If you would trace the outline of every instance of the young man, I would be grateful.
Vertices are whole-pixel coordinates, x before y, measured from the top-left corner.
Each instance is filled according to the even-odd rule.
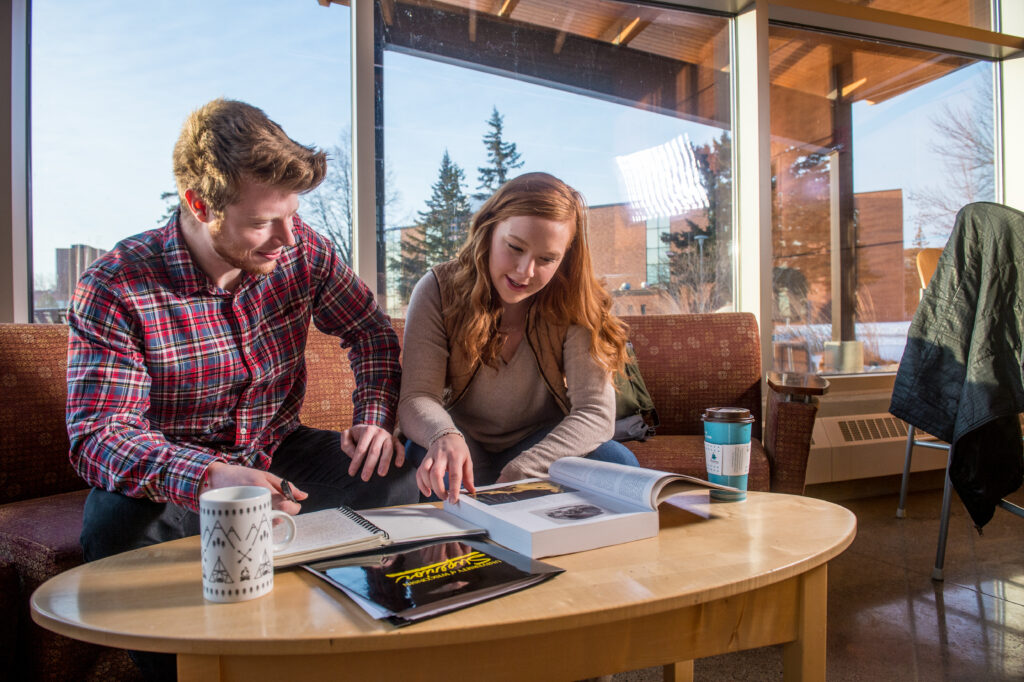
[[[292,514],[345,504],[359,509],[418,500],[413,467],[404,467],[404,452],[392,439],[400,377],[398,338],[368,289],[339,258],[330,241],[310,229],[296,216],[300,194],[316,187],[325,176],[325,153],[295,143],[259,109],[237,101],[215,100],[191,113],[174,148],[174,170],[181,206],[166,226],[123,240],[88,269],[79,283],[69,313],[70,330],[67,419],[73,466],[93,488],[86,502],[82,540],[86,561],[198,532],[198,497],[204,489],[233,485],[255,485],[270,488],[274,507]],[[304,427],[298,417],[305,390],[304,350],[310,321],[347,347],[356,382],[353,426],[341,434]]]

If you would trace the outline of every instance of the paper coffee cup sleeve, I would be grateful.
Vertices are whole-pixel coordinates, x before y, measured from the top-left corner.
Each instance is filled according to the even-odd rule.
[[[722,449],[721,458],[721,475],[731,476],[748,474],[750,453],[750,443],[741,444],[723,445],[717,446]]]
[[[729,447],[721,445],[705,442],[705,456],[707,473],[713,475],[722,475],[722,469],[723,447]]]

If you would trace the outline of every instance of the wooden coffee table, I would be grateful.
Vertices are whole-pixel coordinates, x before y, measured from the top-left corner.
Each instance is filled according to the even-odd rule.
[[[706,492],[691,492],[661,506],[661,534],[654,538],[546,560],[567,571],[539,586],[398,630],[369,618],[341,594],[300,569],[279,571],[272,594],[236,605],[207,603],[202,596],[198,538],[194,537],[136,550],[74,568],[49,580],[32,595],[32,618],[44,627],[73,638],[113,647],[177,653],[180,680],[450,680],[453,674],[488,680],[570,680],[665,664],[667,680],[692,679],[692,658],[782,643],[786,679],[825,679],[827,562],[847,548],[855,536],[856,517],[844,508],[814,498],[751,492],[744,503],[711,503]]]

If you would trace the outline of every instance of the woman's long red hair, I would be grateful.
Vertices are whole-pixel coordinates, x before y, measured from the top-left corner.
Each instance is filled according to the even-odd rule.
[[[627,330],[625,324],[611,313],[612,299],[594,274],[587,233],[587,207],[580,193],[557,178],[545,173],[527,173],[503,184],[473,217],[468,236],[457,257],[459,265],[454,278],[455,289],[467,294],[456,299],[453,310],[446,313],[453,316],[455,336],[472,363],[478,361],[495,366],[505,338],[498,332],[502,307],[489,276],[489,257],[493,231],[498,224],[512,216],[533,216],[573,224],[574,230],[568,248],[553,278],[536,296],[534,304],[543,318],[553,323],[579,325],[591,333],[590,353],[597,363],[610,372],[621,372],[626,359]]]

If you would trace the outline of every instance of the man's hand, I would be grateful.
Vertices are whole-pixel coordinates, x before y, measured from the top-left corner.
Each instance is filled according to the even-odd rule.
[[[376,469],[378,475],[383,477],[387,474],[393,458],[396,467],[400,467],[404,464],[405,456],[404,446],[386,430],[374,425],[360,424],[341,432],[341,449],[350,457],[351,461],[348,471],[349,475],[354,477],[362,469],[360,477],[364,481],[369,481]]]
[[[433,493],[442,500],[447,496],[452,504],[457,503],[460,489],[464,485],[470,493],[475,493],[472,459],[466,441],[458,434],[448,434],[434,441],[417,470],[416,479],[419,491],[428,497]],[[448,486],[446,491],[444,476],[448,474]]]
[[[268,472],[239,465],[234,465],[223,462],[215,462],[208,467],[206,480],[211,488],[217,488],[241,485],[249,485],[267,488],[271,491],[271,499],[273,508],[292,515],[298,514],[301,508],[301,504],[288,500],[283,493],[281,486],[281,478]],[[292,484],[291,490],[296,500],[300,501],[308,498],[308,493],[302,491]]]

